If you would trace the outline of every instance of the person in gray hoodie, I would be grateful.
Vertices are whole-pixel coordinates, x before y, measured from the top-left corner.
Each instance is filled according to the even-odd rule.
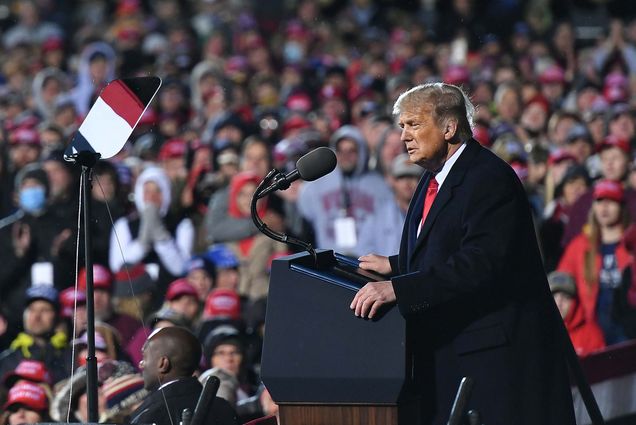
[[[299,192],[298,207],[304,218],[312,224],[318,248],[333,249],[344,254],[358,256],[371,252],[387,252],[387,248],[376,230],[378,226],[384,219],[381,205],[395,202],[390,189],[380,174],[367,168],[369,154],[367,145],[358,127],[346,125],[339,128],[331,137],[330,146],[336,153],[338,165],[333,172],[316,181],[305,183]]]

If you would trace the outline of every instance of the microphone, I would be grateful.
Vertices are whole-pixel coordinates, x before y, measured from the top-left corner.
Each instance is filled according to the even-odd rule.
[[[280,173],[276,176],[272,184],[261,192],[257,194],[257,199],[262,198],[274,191],[279,190],[284,190],[288,188],[292,182],[300,178],[306,181],[312,181],[322,177],[334,170],[337,163],[336,157],[332,150],[326,147],[319,147],[301,157],[296,163],[296,169],[286,174]]]

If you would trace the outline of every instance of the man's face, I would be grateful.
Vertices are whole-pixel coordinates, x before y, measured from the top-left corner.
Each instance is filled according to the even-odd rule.
[[[162,166],[167,175],[171,182],[174,182],[180,179],[184,179],[187,175],[186,163],[185,158],[181,157],[177,158],[170,158],[162,161]]]
[[[380,153],[383,166],[385,167],[385,171],[389,169],[392,162],[397,156],[405,152],[404,144],[401,139],[400,132],[396,131],[391,131],[387,136],[384,144]]]
[[[350,173],[354,171],[356,167],[358,160],[358,155],[359,155],[357,143],[350,139],[343,139],[339,141],[336,147],[336,153],[338,166],[346,173]]]
[[[609,124],[609,133],[617,136],[624,139],[630,139],[634,136],[636,132],[636,128],[633,120],[630,114],[624,113],[611,120]]]
[[[35,336],[43,336],[52,331],[55,323],[56,312],[53,306],[49,302],[41,300],[36,300],[29,304],[26,309],[24,315],[24,327],[27,332],[28,333]]]
[[[267,174],[269,166],[269,162],[267,150],[265,146],[259,143],[255,143],[246,147],[242,155],[241,167],[242,171],[250,171],[262,178]]]
[[[28,423],[34,423],[42,421],[42,416],[36,411],[23,407],[18,407],[17,410],[9,415],[8,422],[9,425]]]
[[[584,139],[577,139],[567,144],[565,148],[567,152],[574,156],[579,164],[583,164],[588,157],[592,154],[592,146]]]
[[[585,179],[582,177],[580,177],[567,182],[563,186],[563,198],[565,205],[570,206],[574,204],[587,190],[587,185]]]
[[[35,162],[38,158],[40,154],[40,148],[35,146],[26,144],[19,144],[10,146],[9,153],[10,160],[18,170],[28,164]]]
[[[445,133],[443,129],[438,126],[433,117],[431,105],[426,105],[416,110],[406,110],[400,114],[398,124],[402,130],[401,138],[405,145],[411,161],[430,171],[435,171],[440,168],[443,164],[448,154],[448,144],[445,138]]]
[[[406,202],[410,201],[415,191],[420,177],[412,176],[400,176],[402,177],[395,178],[393,182],[393,188],[395,196],[398,200]]]
[[[144,388],[150,391],[152,391],[158,388],[160,384],[159,380],[158,359],[156,343],[152,339],[152,333],[142,348],[142,359],[139,364],[139,369],[141,370],[144,381]]]
[[[58,161],[44,161],[43,167],[47,174],[50,185],[50,192],[52,197],[57,197],[66,193],[70,186],[72,177],[68,170]]]
[[[80,305],[78,304],[74,314],[73,318],[75,322],[76,332],[76,336],[74,337],[79,337],[87,327],[87,316],[86,305]]]
[[[233,344],[221,344],[213,351],[211,359],[211,366],[221,368],[235,376],[237,376],[239,372],[243,356],[239,348]]]
[[[239,278],[239,274],[238,270],[233,268],[227,269],[218,269],[216,277],[216,288],[236,290],[238,288]]]
[[[115,195],[116,185],[115,181],[112,175],[108,173],[104,173],[96,176],[99,182],[97,185],[93,185],[92,190],[93,199],[104,202],[109,201],[113,199]]]
[[[95,316],[101,319],[105,320],[109,318],[111,313],[111,296],[109,291],[102,289],[95,288],[94,293],[94,302]]]
[[[199,307],[199,303],[197,297],[189,295],[183,295],[169,302],[170,308],[186,317],[188,320],[193,321],[196,317],[198,313]]]
[[[600,154],[602,174],[604,178],[616,181],[620,181],[627,172],[628,162],[627,155],[620,149],[616,147],[610,147],[603,150]]]
[[[194,286],[197,291],[198,296],[200,301],[204,301],[211,289],[213,283],[211,278],[209,274],[204,270],[200,269],[196,269],[188,273],[187,278],[188,282]]]

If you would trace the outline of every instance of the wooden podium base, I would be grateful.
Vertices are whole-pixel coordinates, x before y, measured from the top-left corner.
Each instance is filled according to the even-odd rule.
[[[280,420],[279,425],[390,425],[398,425],[398,409],[397,405],[332,405],[300,404],[283,404],[279,404],[279,416]]]

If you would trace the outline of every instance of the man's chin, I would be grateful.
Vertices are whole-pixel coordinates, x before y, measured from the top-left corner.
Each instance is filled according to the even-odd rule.
[[[52,330],[48,329],[44,330],[38,329],[31,331],[28,332],[30,335],[36,338],[40,338],[47,339],[52,334]]]

